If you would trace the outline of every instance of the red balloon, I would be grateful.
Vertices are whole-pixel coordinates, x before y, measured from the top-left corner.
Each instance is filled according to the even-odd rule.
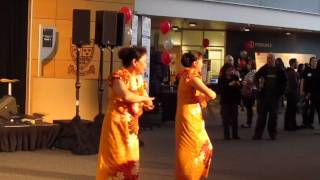
[[[245,68],[245,67],[247,63],[246,61],[242,59],[241,61],[240,59],[240,68]]]
[[[122,7],[120,10],[120,12],[124,14],[125,20],[125,24],[127,24],[131,21],[132,17],[132,12],[130,8],[126,7]]]
[[[171,54],[167,52],[162,52],[161,57],[161,63],[163,63],[165,65],[169,65],[171,61]]]
[[[164,34],[168,33],[170,31],[171,27],[171,26],[170,22],[165,20],[166,21],[162,21],[160,24],[160,31]]]
[[[209,46],[210,42],[209,43],[209,39],[205,38],[205,40],[204,38],[202,42],[203,46],[204,48],[205,46],[205,48]]]
[[[245,48],[246,50],[250,50],[254,48],[254,41],[247,41],[245,44]]]

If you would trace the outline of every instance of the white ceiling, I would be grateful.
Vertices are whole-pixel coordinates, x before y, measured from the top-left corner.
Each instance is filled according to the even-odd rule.
[[[167,17],[153,16],[151,16],[152,28],[159,28],[161,22],[165,20],[167,20],[170,22],[172,26],[176,26],[180,29],[184,29],[213,30],[223,30],[238,31],[242,31],[244,28],[248,28],[252,31],[259,31],[280,32],[315,32],[317,31],[305,30],[298,29],[279,27],[267,26],[248,24],[234,23],[217,21],[213,21],[194,19],[181,18]],[[196,27],[190,27],[189,24],[190,22],[198,24],[197,25]]]

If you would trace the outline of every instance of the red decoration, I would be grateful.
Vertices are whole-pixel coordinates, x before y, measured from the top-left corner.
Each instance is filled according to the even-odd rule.
[[[162,21],[160,24],[160,31],[164,34],[168,33],[170,31],[171,27],[171,25],[169,21],[165,20],[166,21]]]
[[[113,173],[113,177],[117,178],[130,179],[137,179],[139,178],[138,171],[138,162],[134,161],[127,161],[129,162],[118,165],[116,171],[114,175]]]
[[[129,113],[134,116],[135,116],[139,115],[140,111],[139,103],[132,103],[128,108]]]
[[[132,12],[130,8],[126,7],[122,7],[120,10],[120,12],[124,14],[125,20],[125,24],[127,24],[131,21],[132,17]]]
[[[247,50],[250,50],[254,48],[254,41],[247,41],[244,46],[246,47],[243,47]]]
[[[171,61],[171,54],[168,52],[162,52],[161,57],[161,63],[163,63],[165,65],[169,65]]]
[[[241,69],[245,68],[247,63],[246,60],[242,59],[240,61],[240,68],[243,68]]]
[[[210,43],[209,40],[210,39],[205,38],[204,40],[203,38],[202,44],[204,48],[208,47]]]

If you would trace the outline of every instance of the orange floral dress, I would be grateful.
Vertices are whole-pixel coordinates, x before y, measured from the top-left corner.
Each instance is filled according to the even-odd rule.
[[[182,73],[179,81],[178,90],[178,95],[176,117],[176,180],[198,180],[202,177],[207,177],[208,175],[212,154],[213,156],[213,149],[208,135],[205,129],[205,125],[204,120],[202,114],[202,108],[206,106],[206,103],[203,97],[204,95],[198,91],[193,88],[189,83],[191,79],[197,77],[202,78],[194,69],[190,68],[186,68]]]
[[[96,179],[99,180],[136,180],[139,176],[139,147],[138,132],[139,128],[138,123],[139,116],[142,115],[143,109],[143,103],[131,103],[125,102],[122,98],[118,97],[111,89],[105,117],[103,124],[100,141]],[[113,74],[109,79],[110,88],[114,79],[120,79],[130,91],[138,95],[143,95],[145,91],[145,85],[142,76],[132,76],[129,71],[123,68]]]

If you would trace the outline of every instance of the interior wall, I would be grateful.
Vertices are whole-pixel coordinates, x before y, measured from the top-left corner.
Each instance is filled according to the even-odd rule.
[[[284,33],[280,32],[248,32],[232,31],[228,31],[227,34],[226,50],[227,54],[230,54],[237,58],[240,56],[240,51],[244,49],[244,44],[248,41],[252,41],[258,45],[253,48],[254,52],[263,52],[284,53],[288,53],[293,54],[291,53],[302,54],[313,54],[320,58],[320,47],[319,43],[320,39],[320,34],[314,33],[293,33],[289,36]],[[303,62],[306,60],[300,60]],[[253,56],[255,55],[251,54]]]
[[[70,71],[70,67],[75,67],[75,62],[72,56],[71,44],[72,32],[72,15],[73,9],[91,9],[91,20],[90,37],[94,40],[95,32],[95,12],[98,10],[104,10],[119,11],[121,7],[127,6],[133,10],[134,0],[31,0],[30,13],[30,32],[29,36],[30,40],[29,47],[29,82],[28,80],[27,107],[26,109],[29,114],[36,113],[46,113],[45,120],[50,122],[54,119],[72,118],[75,113],[75,74]],[[94,52],[87,65],[82,71],[85,75],[81,76],[80,101],[80,116],[85,119],[92,119],[98,113],[97,88],[97,81],[99,66],[99,59],[100,55],[98,46],[91,45]],[[56,52],[54,55],[43,68],[43,74],[39,76],[38,72],[39,36],[39,25],[56,27],[57,33],[57,43]],[[104,79],[109,75],[110,57],[110,53],[106,49],[104,59]],[[122,65],[117,57],[117,50],[116,48],[114,59],[113,70],[118,68]],[[92,71],[89,71],[90,67]]]

